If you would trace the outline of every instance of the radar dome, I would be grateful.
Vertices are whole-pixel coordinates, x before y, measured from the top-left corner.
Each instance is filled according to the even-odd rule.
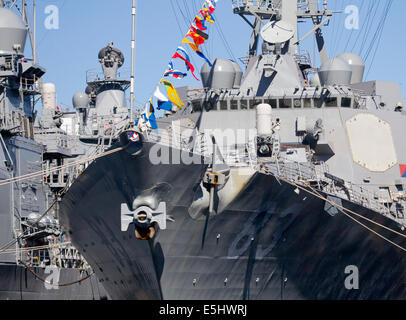
[[[213,89],[230,89],[234,88],[235,81],[236,75],[236,70],[234,65],[232,61],[225,59],[218,59],[220,58],[214,60],[213,66],[210,71],[210,73],[207,86]]]
[[[4,8],[0,8],[0,54],[15,54],[16,52],[21,55],[22,55],[24,51],[27,33],[27,30],[21,18],[15,13],[9,9]]]
[[[352,70],[351,84],[363,82],[363,79],[365,69],[365,65],[362,59],[359,55],[352,53],[344,53],[340,55],[337,57],[341,59],[344,61],[349,65]]]
[[[321,67],[318,73],[320,78],[321,86],[336,85],[349,85],[351,82],[352,70],[348,63],[343,60],[339,58],[331,58],[324,62]]]
[[[74,94],[73,99],[72,98],[74,108],[78,110],[85,109],[88,107],[89,102],[89,98],[87,94],[83,92],[78,92]]]

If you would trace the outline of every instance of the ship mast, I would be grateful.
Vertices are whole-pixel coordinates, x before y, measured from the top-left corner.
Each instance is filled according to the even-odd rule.
[[[260,28],[267,22],[283,20],[287,22],[293,27],[294,33],[293,41],[291,43],[296,42],[297,38],[297,19],[296,14],[297,4],[297,0],[281,0],[277,1],[273,0],[259,0],[255,1],[251,0],[235,0],[233,3],[233,7],[234,13],[240,15],[253,29],[251,36],[249,47],[249,58],[257,55],[258,46],[260,35]],[[297,48],[291,45],[289,49],[290,52],[296,52]],[[249,15],[254,17],[254,21],[252,22],[248,19]]]
[[[131,124],[133,122],[133,118],[134,100],[135,100],[134,96],[134,92],[135,70],[135,43],[136,13],[137,2],[136,0],[132,0],[132,30],[131,51],[131,74],[130,95],[130,120]]]
[[[33,58],[34,64],[38,64],[37,53],[36,43],[36,39],[37,19],[36,4],[36,0],[33,0],[33,37],[32,48]]]
[[[321,0],[233,0],[233,9],[234,13],[239,15],[250,25],[253,30],[251,36],[248,54],[250,58],[257,55],[261,27],[267,22],[278,21],[283,20],[293,27],[294,35],[289,44],[289,52],[295,54],[298,52],[298,45],[311,34],[314,33],[316,38],[319,54],[322,62],[328,59],[327,52],[321,28],[324,25],[332,18],[333,12],[327,9],[327,0],[323,0],[321,5]],[[314,28],[310,31],[302,38],[298,41],[298,19],[312,19]],[[252,15],[254,18],[253,23],[247,18]]]
[[[298,25],[297,10],[298,0],[281,0],[281,5],[280,12],[282,20],[289,23],[293,28],[294,34],[293,38],[290,41],[290,45],[289,52],[293,53],[297,53],[298,49],[297,45],[295,45],[296,42],[298,38]]]
[[[321,27],[327,23],[331,19],[333,15],[332,11],[327,10],[327,0],[323,0],[323,5],[321,9],[320,4],[320,0],[312,0],[303,0],[298,2],[297,18],[308,18],[312,19],[313,24],[314,28],[311,30],[303,37],[295,43],[297,45],[314,32],[316,40],[321,61],[321,63],[325,62],[328,58],[327,52],[323,35]]]

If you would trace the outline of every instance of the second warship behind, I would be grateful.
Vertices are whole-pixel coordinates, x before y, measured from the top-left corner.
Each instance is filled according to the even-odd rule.
[[[33,43],[33,59],[24,56],[27,33],[32,41],[33,30],[29,22],[30,16],[26,5],[22,4],[22,18],[17,14],[16,3],[0,1],[0,299],[22,300],[85,299],[102,299],[108,297],[87,263],[67,239],[60,225],[57,206],[58,198],[68,183],[69,178],[67,172],[58,171],[54,174],[48,170],[52,164],[61,163],[65,157],[71,157],[74,151],[68,149],[68,141],[66,133],[60,128],[62,113],[57,110],[55,86],[51,84],[44,84],[42,78],[46,70],[38,64]],[[39,100],[39,95],[42,99],[41,117],[37,116],[35,105]]]
[[[102,128],[110,128],[100,116],[89,121],[88,114],[97,113],[102,98],[111,101],[109,112],[119,112],[122,106],[123,84],[115,77],[122,60],[119,50],[109,48],[109,59],[102,60],[105,78],[99,82],[90,81],[88,93],[94,99],[89,108],[86,96],[76,104],[84,122],[80,125],[102,141],[113,141],[108,149],[111,153],[90,163],[77,178],[64,195],[60,204],[62,222],[74,244],[89,262],[112,299],[404,299],[406,295],[405,171],[406,155],[403,139],[406,133],[404,102],[397,83],[378,81],[363,82],[364,64],[359,56],[349,52],[333,58],[327,56],[322,27],[333,15],[326,2],[319,8],[314,0],[232,1],[234,12],[247,20],[254,17],[245,73],[233,60],[216,59],[201,68],[202,88],[186,87],[177,89],[186,106],[179,112],[174,109],[158,120],[158,135],[146,122],[139,128],[124,127],[107,140]],[[301,19],[311,19],[322,64],[315,69],[308,56],[299,52],[298,23]],[[359,286],[347,287],[348,268],[359,271]],[[262,51],[258,52],[258,44],[263,38]]]

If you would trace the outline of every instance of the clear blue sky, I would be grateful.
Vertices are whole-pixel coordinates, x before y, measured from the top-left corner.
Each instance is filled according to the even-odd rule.
[[[86,84],[86,70],[100,67],[97,58],[98,51],[111,41],[122,50],[126,58],[125,68],[130,69],[131,8],[131,0],[38,0],[38,50],[39,62],[48,70],[44,81],[56,83],[59,103],[72,105],[71,98],[76,91],[84,91]],[[326,42],[329,55],[334,56],[346,50],[361,53],[365,59],[369,44],[373,45],[367,61],[367,80],[385,80],[399,82],[405,99],[406,95],[405,66],[404,58],[406,47],[403,35],[406,29],[406,0],[395,0],[388,16],[382,37],[379,39],[375,32],[380,24],[387,1],[367,0],[329,0],[329,7],[337,11],[343,11],[347,5],[356,5],[360,10],[360,29],[351,31],[344,28],[345,13],[339,13],[325,30]],[[202,0],[138,0],[136,52],[136,99],[141,105],[150,97],[168,62],[187,30],[189,24],[203,2]],[[216,25],[209,27],[210,40],[203,46],[209,58],[222,57],[236,59],[246,55],[250,33],[250,28],[240,17],[233,14],[231,0],[219,0],[216,12]],[[47,15],[43,12],[48,5],[56,5],[59,9],[59,30],[47,30],[43,24]],[[174,86],[191,85],[200,85],[190,75],[186,80],[174,80]],[[313,58],[313,38],[305,41],[304,46]],[[193,58],[198,74],[203,60],[195,55]],[[309,24],[301,24],[300,35],[304,35],[310,28]],[[373,65],[370,63],[377,48]]]

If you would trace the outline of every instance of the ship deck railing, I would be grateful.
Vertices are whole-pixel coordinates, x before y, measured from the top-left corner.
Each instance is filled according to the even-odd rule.
[[[294,57],[297,63],[300,64],[305,65],[312,66],[312,62],[311,60],[310,53],[307,51],[302,51],[304,52],[299,52],[299,53],[294,55]]]
[[[192,152],[196,154],[203,155],[209,150],[204,138],[204,134],[200,133],[195,129],[191,133],[186,135],[182,132],[175,132],[179,130],[170,129],[164,130],[159,130],[158,133],[150,129],[143,131],[147,140],[153,142],[161,144],[165,146],[176,148],[185,151]]]
[[[308,5],[310,4],[308,0],[297,0],[297,10],[298,16],[299,18],[308,17],[312,17],[315,13],[311,12],[311,7]],[[327,1],[323,0],[315,0],[315,7],[316,13],[322,14],[328,16],[330,16],[334,13],[327,9]]]
[[[106,80],[104,77],[104,73],[100,71],[97,69],[91,69],[86,72],[86,82],[89,83],[104,81]],[[130,77],[130,70],[126,69],[120,69],[117,73],[117,75],[115,79],[109,79],[112,81],[116,80],[119,81],[126,81],[131,78]]]
[[[77,169],[76,167],[72,167],[62,168],[56,171],[53,169],[61,164],[55,162],[55,163],[49,161],[45,161],[42,166],[43,173],[43,179],[44,183],[48,184],[52,188],[64,188],[71,178],[76,177]]]
[[[213,145],[211,137],[204,133],[202,133],[195,129],[192,134],[183,136],[181,133],[174,133],[174,130],[167,130],[159,135],[150,129],[145,132],[148,140],[178,149],[184,151],[193,153],[199,155],[208,159],[212,159],[213,155]],[[256,158],[256,151],[255,142],[253,139],[245,143],[232,145],[233,146],[216,146],[217,150],[216,163],[224,162],[231,167],[249,167],[253,168],[257,165]]]
[[[40,78],[34,75],[33,76],[32,78],[20,78],[20,89],[27,95],[35,95],[40,94],[41,91]]]
[[[233,0],[232,2],[232,6],[233,10],[236,10],[247,7],[265,8],[269,9],[276,10],[281,8],[281,1],[269,0]]]
[[[45,171],[44,182],[49,184],[51,188],[62,188],[68,186],[70,187],[76,179],[92,162],[92,159],[81,164],[52,172],[51,171],[58,164],[45,164],[43,170]],[[92,151],[85,155],[86,159],[101,154],[111,147],[116,140],[117,140],[122,128],[127,123],[127,119],[122,119],[114,126],[109,126],[107,131],[104,123],[99,127],[98,136],[88,136],[90,137],[94,137],[97,142],[94,149]],[[79,140],[69,141],[78,145]],[[79,160],[81,158],[73,158],[73,161]],[[69,164],[67,161],[65,164]]]
[[[383,198],[378,192],[374,192],[364,187],[339,178],[329,173],[328,165],[322,161],[316,164],[293,162],[282,162],[275,159],[272,161],[261,162],[259,170],[263,173],[268,174],[274,174],[304,187],[309,187],[335,197],[352,202],[370,209],[384,215],[401,224],[405,224],[405,219],[404,215],[396,210],[393,210],[392,199]]]
[[[299,11],[307,11],[308,9],[308,5],[307,0],[298,0],[297,9]]]
[[[49,248],[44,249],[28,248],[20,248],[17,255],[19,260],[20,260],[30,267],[38,267],[55,266],[61,268],[88,269],[89,267],[84,259],[77,249],[76,249],[70,244],[63,244],[53,243],[55,244],[50,244]]]

